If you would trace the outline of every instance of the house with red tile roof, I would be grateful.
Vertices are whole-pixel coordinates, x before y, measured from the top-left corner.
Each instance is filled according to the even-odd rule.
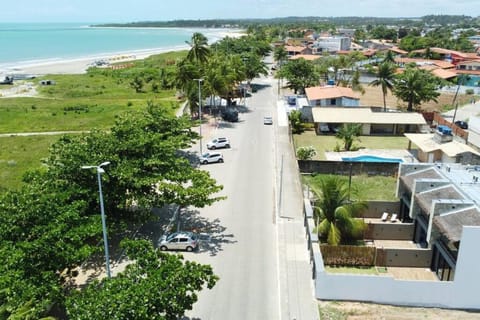
[[[359,94],[355,92],[350,88],[334,86],[319,86],[315,87],[310,87],[305,89],[306,97],[310,107],[341,106],[347,106],[354,107],[359,106],[360,99]]]

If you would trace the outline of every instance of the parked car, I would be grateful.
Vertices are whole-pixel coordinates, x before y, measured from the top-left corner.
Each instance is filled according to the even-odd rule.
[[[197,235],[192,232],[180,231],[167,235],[165,235],[160,238],[159,245],[160,250],[164,251],[169,250],[185,250],[190,252],[198,248],[199,243]]]
[[[287,99],[287,103],[290,105],[295,106],[296,104],[296,97],[294,96],[288,96]]]
[[[468,123],[464,121],[459,121],[461,120],[453,122],[456,124],[454,125],[456,125],[462,129],[466,129],[464,130],[468,129]]]
[[[226,121],[233,122],[238,122],[238,110],[228,108],[222,112],[222,119]]]
[[[273,124],[273,120],[272,117],[266,116],[263,121],[264,125],[271,125]]]
[[[202,154],[199,159],[201,164],[218,163],[216,162],[221,163],[224,161],[223,156],[221,153],[215,152],[209,152]]]
[[[213,150],[220,148],[230,148],[230,143],[228,138],[220,137],[222,138],[216,138],[207,143],[207,148]]]

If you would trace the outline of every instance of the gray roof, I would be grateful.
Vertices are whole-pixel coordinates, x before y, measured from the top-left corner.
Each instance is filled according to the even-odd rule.
[[[429,213],[432,205],[432,201],[439,199],[461,200],[466,198],[458,192],[452,185],[445,186],[423,192],[416,194],[415,197],[417,199],[418,203],[425,213]]]
[[[451,242],[456,243],[460,241],[462,234],[463,226],[480,226],[480,212],[475,208],[473,207],[468,209],[453,213],[433,217],[433,223],[437,226],[441,233],[445,235]]]

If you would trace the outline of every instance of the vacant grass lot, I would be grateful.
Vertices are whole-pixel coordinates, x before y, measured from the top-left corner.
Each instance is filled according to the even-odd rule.
[[[173,69],[175,60],[185,55],[185,52],[171,52],[153,56],[143,60],[135,61],[133,68],[114,70],[89,70],[87,74],[75,75],[50,75],[33,80],[37,87],[38,96],[32,97],[0,98],[0,134],[11,133],[67,131],[84,131],[110,128],[114,123],[116,116],[130,110],[141,110],[146,108],[148,102],[169,106],[171,111],[176,112],[180,102],[176,99],[174,90],[153,90],[160,85],[159,80],[146,80],[163,78],[158,76],[161,69],[168,71]],[[27,170],[41,168],[41,159],[48,156],[48,148],[59,136],[42,136],[38,135],[22,137],[0,137],[0,190],[15,189],[21,187],[21,178]],[[129,84],[135,76],[144,79],[144,85],[139,93]],[[56,84],[47,86],[37,85],[43,79],[54,80]]]
[[[351,186],[352,194],[351,196],[352,200],[376,200],[393,201],[397,199],[395,195],[397,181],[395,177],[375,176],[358,175],[356,176],[352,176],[352,182]],[[317,194],[319,194],[320,187],[319,189],[320,180],[327,175],[321,174],[315,175],[303,175],[303,183],[308,185],[311,190]],[[344,176],[345,181],[348,183],[349,176]]]
[[[22,175],[29,169],[40,169],[42,166],[41,159],[48,157],[48,149],[52,143],[58,139],[58,136],[17,136],[15,137],[6,137],[0,138],[0,191],[8,189],[16,189],[20,187]]]
[[[315,131],[305,131],[304,133],[297,135],[293,135],[293,140],[296,148],[304,146],[313,146],[317,152],[317,154],[312,160],[325,160],[325,152],[329,152],[334,151],[336,144],[343,146],[342,140],[337,138],[333,135],[316,135]],[[355,142],[354,145],[361,148],[374,149],[407,149],[408,145],[408,139],[403,136],[360,136],[358,141]]]

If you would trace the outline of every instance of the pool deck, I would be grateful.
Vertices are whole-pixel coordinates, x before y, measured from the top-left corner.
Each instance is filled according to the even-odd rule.
[[[351,157],[366,156],[366,155],[387,158],[391,158],[402,159],[404,163],[409,163],[418,162],[412,154],[408,150],[396,149],[361,149],[357,151],[341,152],[325,152],[325,156],[327,160],[336,161],[342,161],[342,158],[346,157],[351,158]]]

